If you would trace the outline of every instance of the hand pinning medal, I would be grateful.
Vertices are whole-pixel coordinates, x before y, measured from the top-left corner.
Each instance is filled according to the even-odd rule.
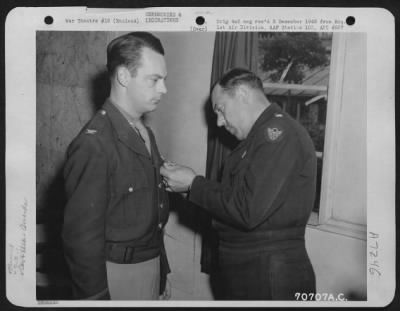
[[[165,161],[161,167],[160,172],[163,177],[163,181],[166,186],[166,191],[179,192],[185,192],[189,191],[191,185],[194,178],[196,174],[192,169],[175,163],[170,161]]]

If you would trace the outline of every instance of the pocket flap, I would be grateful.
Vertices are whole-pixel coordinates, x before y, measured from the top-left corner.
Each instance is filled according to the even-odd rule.
[[[136,169],[126,173],[122,176],[116,176],[115,183],[115,189],[116,193],[123,194],[127,194],[131,193],[148,188],[149,187],[144,169]]]

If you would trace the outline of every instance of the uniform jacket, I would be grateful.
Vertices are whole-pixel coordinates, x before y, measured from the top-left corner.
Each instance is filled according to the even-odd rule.
[[[168,218],[168,198],[159,171],[162,162],[152,131],[148,128],[151,144],[152,156],[149,155],[144,143],[121,113],[108,99],[102,108],[86,125],[70,145],[67,152],[67,159],[64,171],[67,200],[64,217],[63,236],[65,255],[72,277],[74,299],[109,299],[106,270],[106,260],[121,263],[131,263],[145,261],[161,254],[162,269],[164,276],[169,270],[163,243],[163,228]]]
[[[213,223],[221,241],[235,245],[243,243],[248,246],[261,241],[269,241],[296,238],[304,238],[304,230],[314,204],[316,181],[316,157],[313,143],[306,130],[296,121],[284,112],[276,104],[271,104],[260,116],[255,123],[246,139],[241,142],[226,159],[224,163],[222,183],[207,180],[203,177],[197,175],[192,184],[189,199],[209,211],[214,217]]]

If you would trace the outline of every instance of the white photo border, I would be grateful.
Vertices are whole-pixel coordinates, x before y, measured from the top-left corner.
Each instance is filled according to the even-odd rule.
[[[395,85],[394,73],[395,63],[394,17],[388,10],[377,8],[268,8],[260,7],[204,8],[174,7],[138,9],[89,9],[85,7],[66,7],[26,8],[14,8],[7,16],[5,33],[6,93],[6,294],[10,303],[21,306],[81,307],[106,306],[122,307],[127,306],[169,307],[200,306],[270,307],[293,306],[299,307],[320,306],[339,307],[384,306],[390,303],[394,296],[395,286],[395,109],[394,101]],[[132,24],[135,29],[154,32],[167,31],[209,32],[217,31],[217,19],[231,18],[302,20],[309,19],[344,20],[348,16],[354,16],[357,22],[352,26],[323,29],[328,32],[367,32],[367,208],[368,212],[367,227],[368,301],[325,302],[289,301],[268,301],[264,302],[246,301],[228,302],[216,301],[57,301],[44,303],[36,300],[36,187],[36,31],[132,31]],[[150,12],[176,12],[178,20],[171,22],[146,22],[146,14]],[[371,272],[375,267],[370,253],[376,246],[379,235],[379,266],[380,276]],[[106,23],[88,21],[103,18],[128,22]],[[197,16],[204,16],[206,23],[200,27],[195,22]],[[274,31],[270,29],[248,29],[244,27],[233,31]],[[319,22],[315,29],[306,29],[304,23],[304,31],[321,31]],[[45,18],[52,16],[53,24],[45,24]],[[74,24],[67,20],[75,20]]]

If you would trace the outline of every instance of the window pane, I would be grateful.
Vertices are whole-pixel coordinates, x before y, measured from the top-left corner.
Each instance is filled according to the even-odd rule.
[[[316,197],[314,207],[315,212],[319,212],[324,147],[327,104],[327,89],[329,80],[330,58],[332,39],[332,33],[289,33],[275,32],[273,33],[259,33],[259,74],[263,81],[265,92],[269,100],[277,104],[285,111],[304,126],[308,131],[314,143],[317,154],[317,176]]]

